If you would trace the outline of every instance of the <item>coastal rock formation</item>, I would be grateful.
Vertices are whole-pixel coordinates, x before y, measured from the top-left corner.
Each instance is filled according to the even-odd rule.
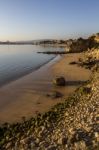
[[[86,51],[89,47],[90,49],[94,46],[98,44],[97,43],[93,37],[89,37],[88,39],[79,38],[79,39],[72,41],[72,42],[69,46],[69,52],[81,52]]]
[[[89,49],[86,53],[85,51],[85,57],[81,59],[79,59],[78,65],[83,66],[88,69],[92,69],[92,71],[99,71],[99,49],[97,48],[91,48],[93,49]]]

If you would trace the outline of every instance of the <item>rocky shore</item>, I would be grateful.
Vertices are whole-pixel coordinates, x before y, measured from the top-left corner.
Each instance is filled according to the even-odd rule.
[[[5,123],[0,129],[0,149],[3,150],[81,150],[87,150],[89,149],[94,150],[98,150],[99,148],[99,66],[98,68],[99,62],[99,50],[98,48],[96,49],[94,48],[84,53],[84,55],[83,60],[81,57],[81,67],[87,67],[87,68],[92,70],[92,75],[90,79],[75,91],[75,93],[68,98],[69,99],[66,99],[64,103],[60,103],[55,106],[49,111],[46,113],[42,114],[38,114],[36,118],[32,118],[28,120],[27,121],[24,117],[22,123],[10,124],[12,125]],[[93,63],[87,63],[92,61],[94,60],[95,62],[92,66],[91,64]],[[86,65],[85,66],[85,62],[87,62]],[[90,55],[90,60],[89,58]]]

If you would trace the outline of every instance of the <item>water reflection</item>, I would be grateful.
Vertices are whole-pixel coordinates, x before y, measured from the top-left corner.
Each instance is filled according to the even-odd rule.
[[[6,83],[11,80],[13,80],[30,72],[31,72],[36,69],[50,60],[56,56],[53,55],[48,55],[38,54],[37,51],[45,51],[60,50],[60,48],[50,47],[45,47],[30,45],[0,45],[0,85],[2,85]]]

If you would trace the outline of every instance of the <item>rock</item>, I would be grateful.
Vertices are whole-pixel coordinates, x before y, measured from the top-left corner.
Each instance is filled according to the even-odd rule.
[[[53,92],[46,95],[49,97],[54,98],[59,98],[63,96],[60,92],[56,91]]]
[[[58,144],[62,145],[66,145],[67,143],[67,138],[65,137],[63,137],[58,140]]]
[[[12,144],[10,141],[8,144],[7,142],[6,149],[10,149]]]
[[[31,149],[35,148],[35,146],[36,146],[34,142],[33,141],[30,143]]]
[[[65,86],[66,82],[64,77],[57,77],[57,78],[53,80],[53,84],[57,85],[58,86]]]
[[[68,139],[64,137],[63,139],[62,137],[62,145],[66,145],[67,143],[67,141]]]
[[[36,138],[36,144],[39,144],[40,143],[40,139],[38,138]]]
[[[73,61],[68,64],[72,65],[77,64],[77,62]]]
[[[99,136],[98,132],[95,132],[95,137],[98,138]]]
[[[46,129],[45,128],[44,126],[41,126],[41,130],[42,132]]]
[[[51,146],[48,147],[47,150],[56,150],[56,146],[51,145]]]
[[[43,141],[39,143],[39,146],[42,147],[48,147],[49,145],[49,143],[45,141]]]

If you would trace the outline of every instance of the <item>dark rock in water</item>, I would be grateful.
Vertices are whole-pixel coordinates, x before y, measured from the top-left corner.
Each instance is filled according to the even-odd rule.
[[[57,78],[53,80],[53,84],[57,85],[58,86],[65,86],[66,82],[64,77],[57,77]]]
[[[49,97],[54,98],[59,98],[63,96],[62,93],[58,92],[59,91],[55,91],[46,95]]]
[[[69,52],[63,51],[48,51],[44,52],[38,52],[36,53],[48,54],[56,54],[54,55],[61,54],[67,54]]]

